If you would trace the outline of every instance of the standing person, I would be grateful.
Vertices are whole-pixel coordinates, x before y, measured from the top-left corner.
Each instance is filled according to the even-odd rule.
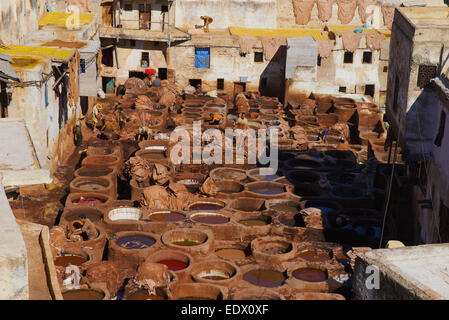
[[[74,138],[75,145],[78,147],[82,145],[83,140],[82,131],[82,125],[81,120],[85,119],[84,118],[83,114],[77,121],[76,119],[76,124],[73,130]]]
[[[118,123],[119,127],[120,134],[125,125],[126,120],[127,120],[122,107],[118,105],[116,105],[114,112],[114,114],[116,118],[116,123]]]
[[[93,108],[92,113],[92,120],[94,124],[93,125],[93,133],[95,134],[97,129],[97,125],[99,121],[99,117],[101,114],[102,107],[100,104],[96,104]]]
[[[147,127],[141,126],[140,126],[138,130],[138,132],[135,137],[135,140],[139,142],[144,140],[148,140],[149,134],[149,129]]]

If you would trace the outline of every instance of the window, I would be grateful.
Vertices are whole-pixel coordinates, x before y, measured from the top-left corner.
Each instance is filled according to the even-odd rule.
[[[86,64],[85,59],[80,59],[80,73],[85,73],[86,71]]]
[[[368,52],[363,52],[363,58],[362,62],[367,64],[371,64],[372,62],[372,52],[366,51]]]
[[[254,62],[262,62],[264,61],[263,56],[263,52],[254,52]]]
[[[198,68],[210,68],[210,48],[195,48],[195,67]]]
[[[154,46],[159,46],[160,42],[159,41],[155,41],[154,44]]]
[[[133,8],[132,4],[125,4],[124,9],[126,11],[132,11],[133,9]]]
[[[365,92],[364,94],[368,96],[374,97],[375,89],[375,85],[370,84],[366,84],[368,85],[365,85]]]
[[[163,5],[161,8],[161,10],[164,14],[164,12],[168,12],[168,6],[167,5]]]
[[[145,12],[147,13],[151,11],[151,5],[149,5],[147,4],[146,8],[144,4],[139,4],[139,12]]]
[[[317,66],[321,66],[321,56],[318,55],[317,58]]]
[[[130,45],[131,47],[135,47],[136,45],[136,40],[130,40]]]
[[[145,68],[149,67],[149,53],[147,52],[142,52],[141,59],[141,65],[144,69]]]
[[[344,54],[344,63],[352,64],[353,62],[353,53],[351,52],[346,51]]]
[[[443,137],[444,137],[445,124],[446,118],[446,114],[442,109],[440,116],[440,122],[438,132],[436,137],[434,143],[436,146],[441,147]]]
[[[418,75],[417,86],[420,88],[424,88],[426,85],[430,83],[430,80],[436,76],[437,67],[434,65],[421,65],[419,66]]]
[[[340,86],[339,88],[339,92],[346,93],[346,87],[344,86]]]
[[[218,80],[217,78],[217,90],[224,90],[224,80],[223,78],[219,78]]]
[[[159,68],[158,71],[158,75],[160,80],[167,80],[168,76],[168,72],[167,68]]]
[[[388,66],[384,66],[383,68],[383,72],[386,73],[388,70]]]

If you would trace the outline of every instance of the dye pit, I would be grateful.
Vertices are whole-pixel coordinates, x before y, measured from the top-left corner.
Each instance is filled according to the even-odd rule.
[[[364,118],[344,120],[331,108],[324,113],[311,114],[306,110],[311,104],[320,105],[325,98],[333,107],[346,108],[333,96],[310,96],[297,106],[282,107],[280,100],[250,92],[231,97],[221,95],[217,98],[201,95],[181,95],[166,81],[162,87],[141,89],[129,87],[123,97],[109,95],[96,101],[102,105],[101,120],[116,125],[114,139],[108,139],[87,120],[83,123],[83,144],[55,173],[57,184],[34,193],[24,189],[10,202],[17,218],[48,225],[51,229],[50,242],[63,298],[69,300],[119,299],[124,300],[156,300],[169,299],[194,300],[231,299],[244,289],[258,290],[269,287],[277,297],[293,301],[300,292],[321,295],[332,293],[349,300],[353,298],[351,283],[353,261],[345,254],[356,247],[376,247],[379,241],[382,204],[386,170],[376,170],[376,194],[367,193],[366,174],[368,147],[357,132],[371,132],[376,128],[368,126]],[[222,130],[237,127],[236,116],[251,106],[251,123],[261,126],[274,120],[283,133],[279,140],[279,169],[276,174],[264,176],[257,173],[258,164],[248,164],[246,149],[243,164],[218,165],[192,164],[173,165],[169,156],[175,143],[167,138],[175,125],[192,129],[189,115],[194,105],[206,108],[211,106],[225,116],[225,122],[213,124],[198,113],[204,130],[210,128]],[[213,265],[218,260],[231,263],[235,271],[232,276],[222,271],[207,271],[195,276],[190,271],[200,263]],[[150,257],[167,249],[190,256],[191,260],[167,256],[155,260]],[[116,106],[122,107],[127,119],[121,129],[114,121]],[[142,124],[150,129],[152,134],[148,139],[136,140],[136,133]],[[142,279],[155,281],[159,294],[152,294],[143,284]],[[173,104],[160,109],[159,100],[166,95],[174,96]],[[329,133],[339,139],[325,139],[317,129],[329,128]],[[142,267],[150,262],[165,266],[167,271]],[[355,114],[364,108],[353,101],[348,106]],[[108,157],[113,154],[119,161],[106,162],[96,157]],[[259,239],[264,239],[256,251],[251,250]],[[66,268],[77,268],[77,272],[66,274]],[[79,178],[73,176],[76,169],[82,169]],[[142,110],[142,101],[152,101]],[[75,185],[70,183],[76,179],[85,179]],[[145,112],[158,109],[158,115]],[[378,142],[381,133],[372,135]],[[390,238],[385,230],[384,242]],[[345,209],[358,209],[350,214]],[[98,283],[106,284],[99,289]],[[87,208],[99,211],[94,213]]]

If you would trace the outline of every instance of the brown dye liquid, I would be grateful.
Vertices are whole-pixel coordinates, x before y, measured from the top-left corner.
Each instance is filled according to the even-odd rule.
[[[181,221],[185,219],[185,217],[183,214],[175,212],[172,212],[168,213],[154,213],[149,216],[149,219],[153,221],[173,222],[176,222]]]
[[[306,251],[301,253],[298,256],[305,260],[313,262],[324,262],[329,260],[330,258],[328,254],[321,252],[310,251]]]
[[[191,208],[191,210],[196,210],[194,211],[201,210],[219,210],[223,208],[223,207],[218,205],[205,203],[200,203],[193,205]]]
[[[248,282],[257,286],[273,288],[273,287],[277,287],[283,285],[286,278],[282,272],[271,270],[257,269],[259,270],[252,270],[248,272],[243,276],[243,280]]]
[[[146,160],[162,160],[166,159],[165,153],[161,153],[156,152],[152,153],[145,153],[140,156]]]
[[[197,215],[191,219],[193,220],[200,223],[211,224],[223,224],[229,222],[229,218],[224,216],[212,214],[206,214],[202,215]]]
[[[206,276],[201,276],[202,279],[211,280],[219,281],[220,280],[225,280],[229,279],[229,277],[224,275],[204,275]]]
[[[69,264],[79,266],[88,261],[88,260],[83,257],[71,255],[65,255],[67,256],[62,256],[56,257],[55,261],[54,262],[55,266],[66,266]]]
[[[265,220],[259,219],[245,219],[247,220],[242,220],[238,222],[241,224],[247,226],[263,226],[268,224]]]
[[[137,294],[132,296],[128,298],[126,299],[128,300],[165,300],[165,298],[160,296],[155,295],[141,294]]]
[[[74,290],[68,291],[62,294],[65,301],[66,300],[101,300],[105,297],[104,293],[95,290],[85,289],[80,289],[78,290]]]
[[[243,250],[230,248],[228,249],[222,249],[218,250],[215,252],[217,256],[224,258],[235,259],[242,259],[246,257],[246,256]]]
[[[298,269],[293,272],[292,275],[297,279],[309,282],[319,282],[326,281],[328,278],[325,272],[321,270],[317,269],[309,268],[301,268],[303,269]]]

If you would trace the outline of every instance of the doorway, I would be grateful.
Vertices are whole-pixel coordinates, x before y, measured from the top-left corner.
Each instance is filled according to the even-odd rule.
[[[194,87],[196,88],[198,85],[202,86],[202,80],[200,79],[189,79],[189,84]]]
[[[115,78],[109,77],[103,77],[102,79],[102,83],[103,91],[107,94],[114,94],[115,92]]]
[[[162,80],[167,80],[168,76],[167,72],[167,68],[159,68],[158,71],[159,78]]]

